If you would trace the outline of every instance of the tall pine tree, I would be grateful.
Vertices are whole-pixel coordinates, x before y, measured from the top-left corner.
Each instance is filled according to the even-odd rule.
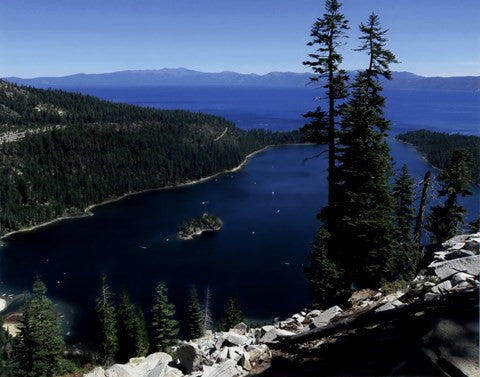
[[[391,276],[393,268],[394,238],[395,234],[393,213],[394,203],[389,184],[392,173],[391,159],[385,138],[389,127],[389,122],[384,116],[385,98],[381,96],[382,87],[379,82],[381,77],[391,79],[390,64],[396,62],[395,55],[385,48],[386,40],[377,15],[371,14],[367,23],[360,26],[362,44],[358,50],[367,52],[369,59],[368,68],[358,74],[352,88],[352,94],[342,111],[341,131],[339,135],[339,164],[336,174],[336,199],[334,209],[336,219],[335,232],[333,239],[334,251],[330,250],[330,255],[346,273],[342,280],[351,287],[377,287]]]
[[[153,345],[156,351],[171,352],[171,347],[177,343],[178,323],[174,318],[175,312],[174,305],[168,302],[167,289],[165,285],[159,282],[155,290],[154,303],[151,314],[152,318]]]
[[[148,333],[143,312],[141,308],[139,307],[137,308],[136,323],[135,350],[135,355],[138,357],[145,356],[148,352],[149,348],[149,344]]]
[[[466,210],[463,206],[458,203],[458,198],[473,194],[469,189],[472,183],[472,161],[471,156],[467,150],[456,150],[453,154],[449,165],[443,170],[437,178],[440,184],[440,188],[438,192],[438,197],[446,197],[443,204],[432,207],[430,216],[429,214],[426,228],[432,233],[432,242],[441,243],[456,235],[460,227],[463,223]]]
[[[14,353],[15,363],[15,374],[19,376],[32,377],[48,377],[62,373],[62,366],[64,347],[64,342],[60,332],[60,325],[52,303],[46,296],[46,287],[44,283],[37,279],[33,285],[33,296],[27,300],[23,311],[23,315],[20,324],[18,338]]]
[[[98,342],[99,362],[105,366],[109,366],[115,362],[115,357],[117,353],[118,347],[117,327],[116,326],[117,321],[115,307],[113,301],[113,296],[108,285],[106,276],[103,275],[100,295],[96,301],[96,306],[98,326]]]
[[[117,323],[118,345],[118,351],[116,361],[122,363],[126,363],[131,358],[137,356],[136,351],[137,338],[139,335],[137,317],[135,311],[135,306],[130,301],[128,292],[124,289],[120,296],[120,301],[117,312]]]
[[[393,188],[393,192],[395,203],[396,227],[396,245],[394,265],[394,278],[409,279],[414,277],[417,265],[420,257],[419,252],[413,240],[413,230],[415,215],[413,206],[415,197],[414,181],[409,174],[407,166],[403,165],[398,174]]]
[[[328,204],[331,205],[334,201],[334,181],[333,177],[335,170],[335,118],[338,113],[338,102],[347,96],[347,85],[348,77],[345,71],[339,68],[343,58],[339,51],[346,32],[349,28],[348,23],[344,16],[340,11],[341,4],[336,0],[326,0],[325,5],[325,12],[322,17],[317,19],[311,29],[310,35],[312,39],[307,45],[316,47],[316,51],[309,55],[310,60],[304,62],[303,64],[310,67],[315,75],[311,79],[311,83],[326,79],[326,83],[322,85],[325,89],[328,102],[328,112],[322,111],[320,107],[304,115],[307,118],[312,118],[311,122],[303,127],[302,131],[308,141],[319,143],[328,143]]]
[[[196,339],[202,337],[204,332],[202,315],[199,302],[196,288],[192,287],[190,291],[189,298],[187,305],[187,327],[186,336],[187,340]]]

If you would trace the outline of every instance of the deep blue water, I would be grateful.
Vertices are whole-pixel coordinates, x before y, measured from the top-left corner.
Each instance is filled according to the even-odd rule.
[[[205,112],[225,117],[242,129],[265,128],[276,130],[287,130],[296,129],[304,124],[301,115],[319,105],[315,97],[320,95],[320,91],[314,87],[298,88],[262,88],[240,87],[175,87],[137,87],[115,88],[102,87],[80,88],[69,88],[67,89],[94,95],[112,101],[168,109],[182,109]],[[392,132],[397,133],[422,128],[437,131],[480,135],[480,92],[444,91],[386,90],[387,104],[386,114],[392,123]]]
[[[91,336],[93,316],[92,311],[101,273],[107,273],[112,286],[117,291],[126,285],[134,300],[148,312],[155,283],[161,280],[168,285],[171,298],[178,308],[178,318],[182,319],[188,288],[195,283],[201,295],[208,286],[213,294],[213,314],[218,319],[229,296],[236,295],[247,315],[253,320],[265,320],[290,314],[309,304],[303,269],[317,225],[315,215],[325,202],[326,160],[322,159],[303,160],[320,152],[323,147],[309,145],[271,148],[250,159],[244,169],[234,173],[227,173],[201,184],[134,195],[93,209],[94,216],[69,220],[10,237],[0,252],[0,289],[18,293],[29,288],[35,275],[41,276],[47,283],[51,296],[61,304],[67,319],[75,324],[72,330],[75,339],[87,339]],[[85,89],[81,90],[111,100],[164,108],[182,108],[222,115],[244,128],[292,129],[302,124],[300,114],[313,106],[310,89],[208,88],[123,88]],[[402,91],[389,94],[389,110],[394,132],[410,129],[426,128],[451,132],[478,133],[478,93],[446,92],[439,93]],[[218,233],[205,235],[191,241],[181,241],[176,238],[176,228],[185,218],[199,215],[204,211],[215,213],[224,220],[224,228]],[[417,181],[431,168],[412,147],[390,139],[392,154],[398,166],[406,162]],[[471,217],[479,211],[479,190],[475,188],[475,196],[465,199]]]

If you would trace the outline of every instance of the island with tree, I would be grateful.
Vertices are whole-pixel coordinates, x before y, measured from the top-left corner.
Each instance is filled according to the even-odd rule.
[[[202,215],[194,218],[185,220],[178,228],[178,235],[180,239],[184,240],[188,240],[193,239],[194,236],[200,235],[205,232],[217,231],[221,229],[223,225],[222,220],[217,216],[207,213],[203,213]]]

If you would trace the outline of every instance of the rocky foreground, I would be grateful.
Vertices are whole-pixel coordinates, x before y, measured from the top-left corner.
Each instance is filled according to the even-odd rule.
[[[126,364],[116,364],[106,370],[99,367],[84,376],[91,377],[179,377],[183,376],[224,377],[253,375],[272,376],[305,376],[366,374],[371,375],[441,375],[479,376],[480,372],[478,360],[478,297],[480,266],[480,233],[457,236],[444,243],[441,249],[433,253],[431,262],[423,274],[417,276],[409,286],[389,294],[379,291],[364,290],[356,292],[350,299],[351,307],[344,311],[337,305],[326,310],[301,311],[288,318],[263,327],[248,329],[246,325],[240,324],[226,332],[207,332],[204,337],[193,341],[180,343],[176,349],[176,359],[165,353],[154,353],[145,358],[133,358]]]

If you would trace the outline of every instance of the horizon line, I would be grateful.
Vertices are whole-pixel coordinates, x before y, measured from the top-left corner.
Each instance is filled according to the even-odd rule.
[[[30,77],[24,77],[12,75],[6,76],[2,75],[1,79],[15,78],[27,80],[43,78],[61,78],[79,75],[101,75],[118,73],[129,72],[146,72],[150,71],[152,72],[166,70],[183,70],[201,73],[211,74],[232,73],[243,75],[248,75],[265,76],[269,74],[276,73],[308,74],[315,75],[311,72],[283,71],[270,71],[266,73],[254,73],[256,72],[244,73],[230,70],[216,71],[205,71],[182,67],[164,67],[162,68],[127,69],[104,72],[79,72],[61,75],[42,75]],[[427,76],[404,70],[400,71],[392,70],[393,73],[409,73],[424,78],[440,78],[463,77],[480,77],[480,75],[471,74],[465,75],[439,75]],[[346,72],[359,71],[362,69],[350,69]]]

